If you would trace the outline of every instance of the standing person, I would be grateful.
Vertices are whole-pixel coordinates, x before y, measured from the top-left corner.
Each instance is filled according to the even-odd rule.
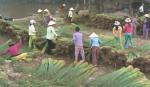
[[[27,53],[20,53],[20,50],[22,46],[23,42],[23,38],[21,38],[19,37],[20,40],[19,41],[15,43],[11,41],[9,44],[9,47],[6,49],[7,50],[1,53],[0,52],[0,56],[8,55],[9,56],[17,59],[18,60],[26,60],[28,55]]]
[[[149,14],[146,14],[144,15],[145,17],[143,25],[143,37],[146,39],[148,39],[148,36],[150,28],[150,18]]]
[[[55,46],[54,41],[57,36],[57,35],[55,31],[54,25],[56,24],[54,21],[50,21],[48,24],[47,33],[46,37],[48,45],[48,53],[51,53],[51,48],[52,50]]]
[[[70,24],[72,21],[74,8],[71,7],[69,10],[68,17]]]
[[[125,37],[125,48],[128,48],[130,43],[131,47],[133,47],[132,35],[133,29],[131,22],[131,19],[130,18],[126,18],[125,21],[126,22],[124,26],[124,31],[125,35],[124,33]]]
[[[123,49],[122,40],[122,27],[120,26],[120,22],[119,21],[115,21],[114,23],[113,32],[114,37],[117,43],[118,45],[119,43],[120,48]]]
[[[101,41],[96,33],[93,33],[89,36],[90,40],[90,46],[92,50],[92,64],[95,66],[97,66],[99,56],[100,48]]]
[[[55,19],[53,18],[55,17],[53,17],[48,9],[45,9],[44,12],[45,12],[45,16],[44,20],[46,25],[48,25],[49,22]]]
[[[139,16],[135,15],[136,16],[132,18],[132,22],[133,30],[133,37],[136,37],[137,35],[137,27],[138,23],[137,18]]]
[[[83,62],[84,60],[85,62],[85,57],[83,45],[83,35],[80,31],[80,28],[78,27],[75,28],[75,33],[73,33],[73,40],[75,47],[75,61],[78,61],[78,57],[80,53],[81,54]]]
[[[139,14],[141,17],[144,13],[144,3],[142,3],[142,4],[139,8]]]
[[[35,47],[35,42],[34,41],[36,37],[36,31],[34,25],[36,23],[35,20],[31,19],[33,20],[30,20],[29,31],[28,30],[29,38],[29,48],[32,48],[32,45],[34,49]]]

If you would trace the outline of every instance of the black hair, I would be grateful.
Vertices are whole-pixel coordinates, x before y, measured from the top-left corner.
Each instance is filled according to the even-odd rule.
[[[75,29],[76,32],[79,32],[80,30],[79,26],[78,28],[77,26]]]

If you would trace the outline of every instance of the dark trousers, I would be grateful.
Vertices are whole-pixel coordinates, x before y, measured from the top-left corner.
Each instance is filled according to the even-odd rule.
[[[51,50],[55,48],[55,43],[51,40],[49,40],[47,39],[48,44],[47,53],[51,53]]]

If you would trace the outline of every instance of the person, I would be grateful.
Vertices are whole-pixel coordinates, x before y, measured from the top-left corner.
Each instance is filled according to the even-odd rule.
[[[53,17],[48,9],[46,9],[44,10],[45,14],[44,20],[46,25],[48,25],[49,22],[55,20],[55,18]]]
[[[142,3],[142,4],[139,8],[139,14],[141,17],[144,13],[144,3]]]
[[[128,48],[130,43],[131,47],[135,47],[133,45],[132,36],[133,28],[131,23],[131,19],[130,18],[126,18],[125,21],[125,25],[123,26],[124,30],[125,40],[125,48]]]
[[[80,31],[80,28],[78,27],[75,28],[75,33],[73,33],[73,40],[75,47],[75,61],[78,61],[78,57],[80,53],[81,54],[83,62],[84,60],[85,62],[85,57],[83,45],[83,35]]]
[[[73,14],[74,8],[71,7],[69,10],[68,14],[68,18],[70,23],[72,22]]]
[[[139,24],[137,20],[138,15],[136,14],[132,19],[133,32],[133,37],[136,37],[137,35],[137,25]]]
[[[150,18],[149,14],[145,14],[144,16],[145,18],[143,24],[143,37],[146,39],[148,39],[148,36],[150,28]]]
[[[0,57],[1,56],[7,55],[13,58],[16,58],[18,60],[26,60],[28,55],[27,53],[20,53],[20,50],[22,46],[23,42],[23,38],[18,37],[21,39],[16,43],[12,42],[13,41],[9,42],[9,48],[7,48],[4,52],[0,53]]]
[[[95,66],[97,66],[99,56],[100,48],[101,41],[96,33],[93,33],[89,36],[90,40],[90,46],[92,50],[92,64]]]
[[[50,21],[48,24],[47,32],[46,37],[48,45],[48,53],[51,53],[51,48],[52,50],[55,46],[54,41],[56,36],[57,37],[58,36],[55,31],[54,26],[56,23],[54,21]]]
[[[120,22],[119,21],[115,21],[114,23],[113,32],[114,37],[117,43],[119,43],[120,48],[123,49],[122,40],[122,27],[120,26]]]
[[[36,22],[36,21],[32,19],[31,21],[30,19],[29,31],[28,30],[29,38],[29,48],[33,48],[31,47],[35,48],[35,42],[34,41],[36,37],[36,31],[34,25]]]

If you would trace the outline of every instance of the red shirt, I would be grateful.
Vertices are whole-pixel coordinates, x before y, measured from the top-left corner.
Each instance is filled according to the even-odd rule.
[[[127,33],[132,33],[133,29],[131,23],[130,24],[126,23],[124,26],[124,32]]]

